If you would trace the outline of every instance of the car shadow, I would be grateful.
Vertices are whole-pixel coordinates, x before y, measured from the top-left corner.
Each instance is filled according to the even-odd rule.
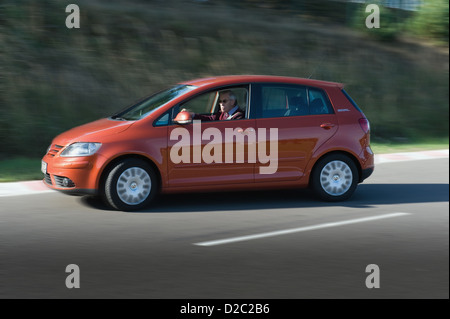
[[[143,210],[130,212],[131,213],[186,213],[208,211],[255,210],[264,209],[302,208],[315,207],[336,207],[363,208],[381,205],[441,202],[449,201],[449,184],[360,184],[350,200],[339,202],[324,202],[317,199],[309,189],[296,189],[278,190],[199,193],[169,194],[162,194],[151,207]],[[82,204],[91,208],[103,210],[112,210],[97,197],[86,196],[79,199]]]

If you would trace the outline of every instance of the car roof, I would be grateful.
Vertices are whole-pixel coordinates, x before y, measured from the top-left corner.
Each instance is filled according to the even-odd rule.
[[[226,76],[220,76],[204,78],[200,78],[182,82],[180,84],[192,85],[200,87],[216,85],[224,85],[237,84],[261,82],[280,83],[292,84],[307,85],[323,87],[336,87],[343,88],[344,85],[341,83],[325,81],[310,79],[291,77],[281,76],[259,75],[228,75]]]

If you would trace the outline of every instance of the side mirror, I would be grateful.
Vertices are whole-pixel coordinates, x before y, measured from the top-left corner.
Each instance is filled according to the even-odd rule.
[[[179,112],[173,121],[177,124],[188,124],[192,123],[192,117],[190,113],[186,111],[182,111],[180,112]]]

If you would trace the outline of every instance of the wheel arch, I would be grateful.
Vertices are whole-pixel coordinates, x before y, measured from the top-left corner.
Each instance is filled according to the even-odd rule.
[[[158,167],[153,160],[143,155],[139,154],[124,154],[115,158],[106,164],[102,171],[98,182],[98,186],[99,194],[103,194],[106,180],[109,173],[118,163],[126,159],[138,159],[144,161],[151,166],[157,177],[160,190],[162,186],[162,178],[161,173]]]
[[[340,155],[344,155],[351,159],[355,165],[358,171],[358,183],[362,183],[362,168],[360,163],[355,155],[350,152],[342,150],[334,150],[323,154],[315,160],[314,164],[311,169],[309,175],[308,185],[311,185],[311,180],[313,176],[313,173],[316,168],[318,163],[324,158],[328,156],[340,154]]]

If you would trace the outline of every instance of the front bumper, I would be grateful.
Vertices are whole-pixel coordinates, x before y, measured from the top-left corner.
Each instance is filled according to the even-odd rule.
[[[46,168],[43,181],[46,186],[52,189],[64,192],[63,193],[80,195],[87,194],[98,194],[98,184],[100,168],[103,161],[103,157],[97,154],[86,157],[66,157],[52,156],[47,154],[47,155],[43,157],[42,161],[46,163]]]

